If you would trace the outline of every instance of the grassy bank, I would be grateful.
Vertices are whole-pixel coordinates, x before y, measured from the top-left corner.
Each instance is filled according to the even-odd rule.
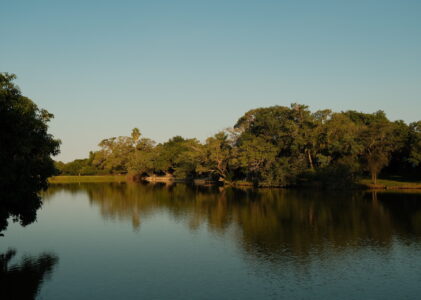
[[[412,180],[400,178],[391,178],[387,179],[379,179],[375,186],[370,179],[362,179],[358,181],[359,186],[366,189],[373,189],[402,190],[413,190],[417,189],[421,190],[421,180]],[[86,183],[93,182],[91,183],[100,182],[124,182],[128,181],[128,177],[125,175],[98,175],[94,176],[57,176],[49,178],[49,182],[53,184],[56,183]],[[249,182],[238,181],[231,184],[233,186],[245,187],[246,186],[253,186],[253,184]],[[201,184],[200,180],[195,180],[195,183],[200,185]],[[208,181],[207,184],[211,184]]]
[[[371,180],[369,179],[363,179],[358,182],[363,186],[369,189],[393,189],[397,190],[402,189],[421,189],[421,180],[411,180],[398,178],[395,178],[391,179],[378,179],[377,184],[373,184]]]
[[[97,182],[123,182],[127,181],[127,179],[125,175],[99,175],[97,176],[60,176],[50,177],[49,179],[49,183],[76,183]]]

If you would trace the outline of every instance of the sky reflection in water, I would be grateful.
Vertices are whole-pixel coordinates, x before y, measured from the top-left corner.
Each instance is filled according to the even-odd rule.
[[[220,299],[325,298],[416,298],[421,291],[421,194],[375,193],[351,193],[281,190],[277,189],[243,190],[191,187],[181,184],[171,186],[126,184],[101,184],[52,185],[43,195],[44,206],[38,213],[38,222],[24,228],[16,224],[11,224],[0,241],[0,252],[5,253],[11,247],[24,254],[54,253],[59,261],[48,281],[44,281],[38,297],[44,299],[134,299],[138,298],[157,299]]]

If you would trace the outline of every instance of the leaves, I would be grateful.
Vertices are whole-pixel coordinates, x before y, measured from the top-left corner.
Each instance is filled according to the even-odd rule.
[[[371,114],[352,111],[336,113],[328,109],[311,112],[307,106],[295,103],[288,106],[276,106],[251,110],[238,120],[234,128],[219,132],[202,143],[195,139],[186,139],[180,136],[174,137],[166,142],[157,145],[151,140],[141,136],[139,129],[133,129],[130,137],[114,137],[100,141],[101,150],[94,153],[89,161],[79,168],[79,172],[89,172],[96,168],[98,172],[121,173],[133,173],[139,175],[170,175],[180,178],[189,178],[200,177],[229,182],[237,180],[251,182],[261,186],[286,186],[311,182],[320,182],[324,185],[333,186],[346,186],[346,182],[351,183],[360,174],[369,172],[375,181],[378,174],[393,161],[416,166],[421,164],[421,122],[414,123],[409,126],[402,121],[390,122],[382,110]]]
[[[21,94],[19,88],[12,82],[16,77],[15,75],[6,73],[0,73],[0,174],[0,188],[3,189],[12,186],[18,186],[22,189],[27,189],[36,191],[47,186],[47,178],[55,173],[54,161],[50,157],[59,153],[59,149],[60,141],[52,137],[48,132],[48,123],[54,116],[44,109],[39,109],[33,101]]]

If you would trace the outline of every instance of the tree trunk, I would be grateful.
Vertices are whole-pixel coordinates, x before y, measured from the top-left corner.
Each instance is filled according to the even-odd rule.
[[[308,158],[311,170],[314,170],[314,166],[310,151],[308,150],[307,149]]]
[[[372,170],[371,175],[373,184],[376,185],[377,183],[377,172],[373,171]]]

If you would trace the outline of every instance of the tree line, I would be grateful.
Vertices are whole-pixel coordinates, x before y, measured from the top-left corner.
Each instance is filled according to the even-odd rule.
[[[130,136],[113,137],[102,140],[99,144],[100,150],[91,152],[87,159],[80,159],[67,163],[57,162],[56,166],[63,175],[129,174],[135,178],[156,175],[165,175],[183,179],[204,178],[223,182],[226,184],[246,182],[259,186],[287,186],[317,183],[324,186],[345,186],[356,181],[361,176],[371,176],[373,183],[377,182],[378,174],[383,173],[415,176],[421,169],[421,121],[407,124],[403,121],[390,121],[382,110],[371,114],[354,111],[334,112],[328,109],[312,112],[306,105],[292,104],[288,107],[281,106],[253,109],[244,114],[232,128],[219,132],[202,143],[195,138],[189,139],[177,136],[158,144],[149,138],[143,137],[138,129],[134,128]]]

